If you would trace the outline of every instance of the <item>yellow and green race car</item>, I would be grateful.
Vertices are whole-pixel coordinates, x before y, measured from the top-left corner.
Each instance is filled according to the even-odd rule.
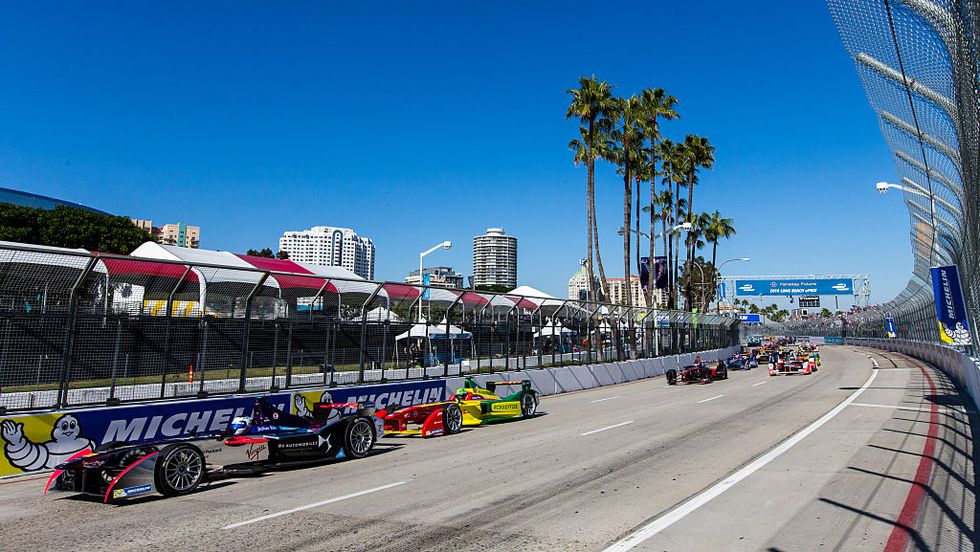
[[[533,416],[537,411],[540,393],[532,388],[531,380],[515,381],[486,382],[486,388],[481,388],[472,378],[465,378],[463,387],[459,389],[448,399],[459,404],[463,414],[463,426],[479,425],[488,421],[515,418],[525,418]],[[521,389],[502,397],[495,394],[498,386],[517,386]]]

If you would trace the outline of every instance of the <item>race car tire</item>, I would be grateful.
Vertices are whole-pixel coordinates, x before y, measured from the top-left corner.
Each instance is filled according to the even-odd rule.
[[[457,433],[461,430],[463,417],[461,409],[457,404],[447,404],[443,410],[443,425],[444,433],[448,435]]]
[[[155,466],[154,481],[157,490],[165,496],[177,496],[187,494],[195,491],[205,477],[205,457],[198,447],[184,443],[168,445],[161,450]]]
[[[665,373],[668,386],[669,385],[676,385],[677,381],[677,370],[673,369],[668,369]]]
[[[728,372],[727,368],[723,367],[720,371],[719,376],[718,374],[719,379],[728,379]]]
[[[364,418],[357,418],[349,423],[344,431],[343,442],[344,450],[346,457],[353,458],[362,458],[367,456],[373,446],[375,438],[373,425]]]
[[[522,417],[529,417],[534,415],[536,411],[538,402],[533,392],[524,391],[520,397],[520,401]]]

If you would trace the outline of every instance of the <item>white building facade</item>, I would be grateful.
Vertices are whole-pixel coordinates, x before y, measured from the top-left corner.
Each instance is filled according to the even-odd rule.
[[[279,240],[279,249],[288,253],[290,260],[325,266],[337,266],[347,269],[368,280],[373,280],[375,272],[375,247],[371,239],[357,235],[353,229],[324,226],[318,226],[302,231],[286,231]]]
[[[517,237],[506,235],[503,228],[488,228],[486,234],[473,238],[473,286],[488,285],[497,285],[506,286],[512,289],[517,287]]]

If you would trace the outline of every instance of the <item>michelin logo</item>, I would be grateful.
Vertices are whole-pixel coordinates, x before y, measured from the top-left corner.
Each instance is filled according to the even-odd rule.
[[[113,498],[128,498],[152,492],[152,487],[149,483],[143,485],[129,487],[121,489],[117,489],[113,491]]]
[[[102,442],[122,441],[135,442],[165,438],[173,438],[188,435],[225,431],[233,418],[245,415],[245,408],[230,409],[223,409],[176,413],[168,416],[151,416],[117,419],[111,420],[108,424]],[[286,404],[275,404],[275,408],[286,409]]]

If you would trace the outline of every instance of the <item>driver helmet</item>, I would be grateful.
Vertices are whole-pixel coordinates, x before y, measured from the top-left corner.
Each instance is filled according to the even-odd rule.
[[[251,424],[251,417],[245,416],[240,416],[233,418],[229,426],[229,430],[235,435],[239,435],[245,432]]]

